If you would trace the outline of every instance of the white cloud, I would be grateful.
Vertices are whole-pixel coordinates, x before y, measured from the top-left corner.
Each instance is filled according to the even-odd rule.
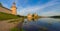
[[[42,11],[41,16],[49,16],[60,15],[60,12],[57,12],[60,10],[56,9],[54,10],[52,10],[47,12],[43,12]]]
[[[41,8],[36,6],[34,7],[29,7],[20,9],[19,14],[22,15],[27,15],[29,13],[33,13],[38,12],[36,11],[40,9]]]
[[[59,3],[55,1],[59,1],[57,0],[53,0],[41,6],[35,6],[31,7],[29,6],[25,8],[22,8],[24,7],[17,9],[20,10],[18,14],[23,15],[27,15],[29,13],[34,13],[43,9],[47,7],[52,6],[57,4]],[[53,11],[51,11],[49,12],[41,13],[41,15],[47,15],[45,16],[50,15],[52,15],[59,14]],[[54,14],[51,14],[52,13]]]

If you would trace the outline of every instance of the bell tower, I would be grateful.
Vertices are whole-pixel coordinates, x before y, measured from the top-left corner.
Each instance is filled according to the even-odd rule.
[[[12,14],[16,15],[17,14],[17,10],[16,3],[14,1],[11,7],[12,12],[11,10]]]

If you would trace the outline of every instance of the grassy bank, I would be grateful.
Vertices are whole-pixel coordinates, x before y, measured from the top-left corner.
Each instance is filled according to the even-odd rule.
[[[6,20],[11,19],[15,19],[20,18],[18,16],[14,15],[1,12],[0,13],[0,20]]]

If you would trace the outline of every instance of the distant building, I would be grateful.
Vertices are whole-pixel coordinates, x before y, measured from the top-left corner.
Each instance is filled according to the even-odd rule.
[[[37,19],[38,19],[38,15],[36,13],[34,14],[28,14],[27,17],[28,20]]]
[[[16,9],[17,10],[15,3],[16,2],[14,2],[11,8],[12,9],[9,9],[3,6],[1,2],[0,5],[0,12],[2,12],[12,14],[16,15],[17,13]]]
[[[38,15],[36,13],[32,15],[35,15],[33,17],[34,19],[38,19]]]
[[[32,14],[28,14],[27,17],[28,20],[32,20]]]

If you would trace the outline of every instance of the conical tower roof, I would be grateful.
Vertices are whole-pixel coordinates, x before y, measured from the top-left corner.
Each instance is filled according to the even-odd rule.
[[[11,7],[12,8],[16,8],[17,10],[16,3],[14,1]]]

